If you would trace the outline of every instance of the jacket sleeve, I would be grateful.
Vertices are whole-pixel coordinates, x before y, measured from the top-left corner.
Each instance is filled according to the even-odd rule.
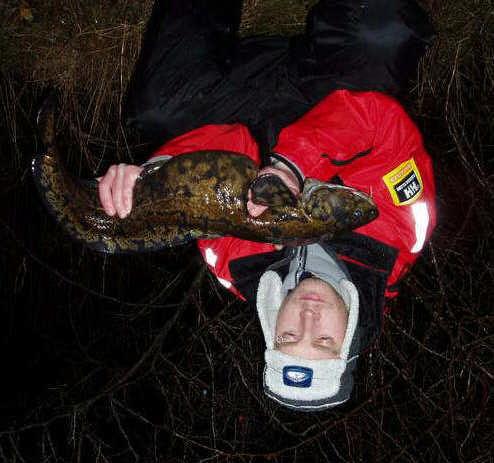
[[[435,187],[431,160],[424,147],[420,132],[401,106],[392,98],[376,92],[356,92],[341,90],[332,93],[296,122],[281,132],[275,152],[297,165],[303,175],[327,181],[337,176],[347,185],[370,194],[379,209],[379,217],[371,223],[357,229],[357,233],[365,235],[397,250],[396,262],[390,270],[387,287],[393,286],[406,272],[416,259],[433,230],[436,222]]]
[[[156,150],[146,164],[162,161],[189,152],[205,150],[223,150],[237,152],[247,156],[259,165],[260,158],[257,144],[246,127],[240,124],[206,125],[175,138],[167,142]],[[274,246],[270,244],[253,242],[232,237],[221,237],[221,238],[197,240],[197,246],[209,269],[217,278],[220,283],[238,297],[244,299],[233,284],[233,278],[230,272],[229,264],[232,260],[250,255],[275,251]]]
[[[166,142],[153,153],[148,162],[153,162],[175,156],[190,152],[205,150],[223,150],[237,152],[245,155],[252,159],[256,164],[260,164],[260,158],[257,144],[246,127],[240,124],[221,124],[216,125],[206,125],[193,130]]]
[[[281,131],[277,144],[273,150],[276,154],[285,158],[296,165],[304,176],[326,181],[339,173],[342,168],[353,160],[363,156],[375,144],[376,130],[379,123],[379,104],[380,94],[368,92],[353,92],[343,90],[333,92],[297,121]]]

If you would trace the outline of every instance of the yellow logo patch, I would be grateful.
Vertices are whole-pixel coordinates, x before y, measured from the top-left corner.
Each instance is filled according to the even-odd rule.
[[[423,191],[423,185],[420,173],[413,158],[412,158],[402,163],[401,164],[382,177],[391,195],[394,204],[398,206],[402,206],[411,204],[417,200],[421,195]]]

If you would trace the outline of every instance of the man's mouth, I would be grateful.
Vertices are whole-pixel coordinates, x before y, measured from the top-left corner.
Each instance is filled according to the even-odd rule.
[[[310,301],[323,302],[323,300],[320,295],[319,295],[316,293],[306,293],[300,297],[300,300],[306,300]]]

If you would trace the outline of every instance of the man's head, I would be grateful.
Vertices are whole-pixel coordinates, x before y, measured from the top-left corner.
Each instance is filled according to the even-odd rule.
[[[348,321],[348,311],[342,298],[329,283],[317,278],[309,278],[304,280],[284,298],[278,313],[275,331],[275,349],[292,356],[313,360],[334,359],[339,357]]]
[[[347,401],[353,388],[352,372],[356,365],[358,354],[358,338],[356,334],[358,321],[358,294],[356,288],[334,260],[335,267],[329,272],[303,279],[297,278],[289,282],[290,272],[283,282],[276,271],[267,271],[262,277],[259,285],[257,299],[257,310],[266,342],[264,380],[264,390],[269,397],[287,407],[302,411],[315,411],[333,407]],[[326,259],[324,267],[325,271],[333,265]],[[316,255],[321,256],[320,250],[316,250]],[[307,258],[311,260],[310,250]]]

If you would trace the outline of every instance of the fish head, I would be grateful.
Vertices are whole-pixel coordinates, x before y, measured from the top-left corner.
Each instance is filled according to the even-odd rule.
[[[304,187],[301,198],[302,204],[307,215],[313,220],[321,221],[331,223],[334,227],[335,231],[342,231],[355,229],[372,221],[378,216],[378,209],[371,197],[355,188],[322,182],[314,179],[306,179],[304,183]]]

